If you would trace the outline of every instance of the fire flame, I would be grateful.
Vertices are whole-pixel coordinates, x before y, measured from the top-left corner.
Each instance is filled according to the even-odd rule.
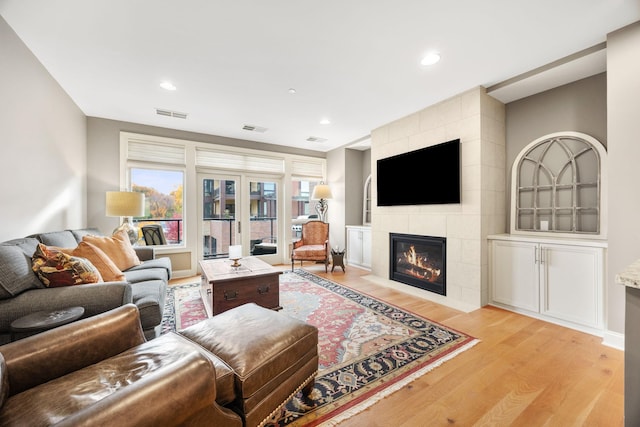
[[[435,282],[439,277],[441,273],[441,269],[433,267],[428,261],[427,257],[423,257],[419,256],[415,249],[415,245],[411,245],[408,251],[403,253],[404,261],[412,266],[411,268],[406,268],[405,273],[426,281]]]

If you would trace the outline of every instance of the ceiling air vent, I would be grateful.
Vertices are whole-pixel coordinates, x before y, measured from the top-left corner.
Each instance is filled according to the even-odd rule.
[[[267,131],[268,129],[264,127],[252,125],[245,124],[242,129],[245,130],[255,132],[263,133]]]
[[[311,136],[307,138],[306,141],[311,142],[318,142],[320,143],[325,142],[328,140],[325,138],[318,137],[312,136]]]
[[[156,108],[156,113],[159,115],[170,117],[185,119],[186,119],[188,115],[189,114],[180,112],[163,109]]]

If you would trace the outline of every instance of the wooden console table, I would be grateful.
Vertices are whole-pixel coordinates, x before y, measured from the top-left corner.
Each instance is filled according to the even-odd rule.
[[[246,303],[252,302],[269,309],[281,309],[279,302],[279,276],[281,272],[262,260],[252,257],[247,257],[239,260],[241,266],[236,268],[232,267],[232,261],[228,259],[216,259],[199,261],[202,270],[201,293],[207,313],[210,317]]]

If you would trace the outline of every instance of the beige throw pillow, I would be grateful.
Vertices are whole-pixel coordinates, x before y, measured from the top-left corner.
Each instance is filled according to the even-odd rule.
[[[128,269],[141,264],[141,262],[129,240],[129,238],[125,231],[120,231],[112,236],[103,236],[87,235],[83,237],[83,241],[91,244],[102,250],[113,262],[119,270],[124,271]]]
[[[103,251],[94,245],[85,241],[81,241],[76,248],[70,249],[62,249],[66,253],[78,257],[86,258],[97,268],[105,282],[118,281],[126,281],[125,275],[122,272],[104,251]]]

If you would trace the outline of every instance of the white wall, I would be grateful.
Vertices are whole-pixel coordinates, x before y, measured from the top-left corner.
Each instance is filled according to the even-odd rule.
[[[382,284],[464,310],[477,309],[488,302],[488,284],[487,235],[504,232],[506,221],[505,194],[505,105],[487,95],[484,88],[476,88],[372,131],[371,161],[373,165],[379,159],[460,138],[461,142],[462,186],[462,203],[445,205],[377,207],[377,177],[376,170],[372,166],[373,209],[372,213],[373,267],[372,272]],[[388,281],[389,259],[389,236],[390,232],[447,237],[447,296],[443,297],[402,284]],[[437,177],[433,177],[430,185],[437,185]],[[428,177],[428,165],[425,165],[425,176]]]
[[[0,16],[0,131],[3,153],[0,157],[2,214],[0,229],[0,241],[20,237],[39,232],[83,227],[86,222],[86,117],[18,37],[5,21]]]
[[[640,21],[608,35],[607,42],[607,128],[609,175],[609,208],[608,241],[607,328],[611,331],[624,332],[624,286],[615,283],[615,275],[620,272],[627,266],[640,258],[640,192],[638,188],[640,180],[640,26]]]

